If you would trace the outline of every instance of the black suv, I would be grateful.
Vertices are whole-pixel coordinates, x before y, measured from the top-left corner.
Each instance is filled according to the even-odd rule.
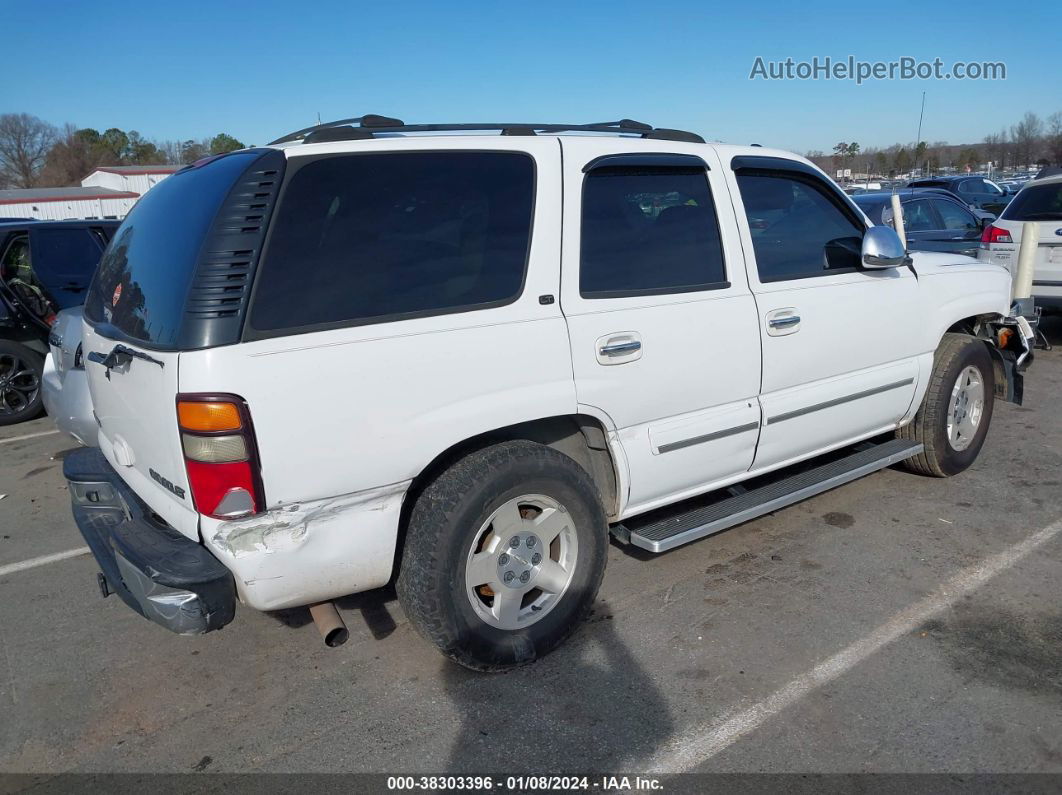
[[[998,216],[1009,202],[1012,197],[991,181],[979,176],[945,176],[909,181],[907,187],[912,188],[936,188],[945,190],[970,207],[987,211]]]
[[[41,411],[41,382],[44,359],[48,351],[48,336],[57,311],[83,304],[86,290],[102,253],[120,222],[107,220],[61,221],[25,220],[0,222],[0,427],[36,417]]]

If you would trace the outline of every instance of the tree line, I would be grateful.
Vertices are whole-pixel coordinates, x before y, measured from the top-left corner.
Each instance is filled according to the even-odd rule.
[[[929,142],[923,141],[905,144],[897,143],[885,148],[862,147],[856,142],[838,142],[830,154],[816,150],[807,153],[807,157],[828,172],[851,168],[854,172],[869,173],[885,177],[894,177],[917,168],[926,173],[938,172],[945,168],[980,170],[990,161],[994,171],[1036,168],[1051,165],[1062,165],[1062,110],[1043,119],[1029,110],[1017,123],[985,137],[981,143],[952,145],[944,141]]]
[[[244,148],[245,144],[225,133],[198,140],[168,141],[149,140],[137,131],[112,128],[102,131],[69,124],[58,127],[27,113],[0,114],[0,188],[18,188],[75,186],[97,167],[123,165],[189,164],[203,157]]]

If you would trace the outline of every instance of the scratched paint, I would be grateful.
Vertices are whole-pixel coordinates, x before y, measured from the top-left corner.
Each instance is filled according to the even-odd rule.
[[[326,522],[347,512],[355,512],[362,506],[371,505],[370,510],[383,510],[391,497],[400,498],[408,486],[408,481],[325,499],[279,506],[262,514],[244,519],[224,522],[218,526],[212,537],[213,544],[235,557],[257,553],[272,553],[297,548],[309,538],[315,524]]]

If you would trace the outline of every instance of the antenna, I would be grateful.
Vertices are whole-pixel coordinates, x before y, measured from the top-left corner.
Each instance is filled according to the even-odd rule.
[[[921,131],[924,112],[925,104],[926,92],[922,91],[922,97],[920,113],[918,125],[918,130],[916,144],[916,152],[918,146],[921,142]],[[920,169],[923,167],[919,164]]]

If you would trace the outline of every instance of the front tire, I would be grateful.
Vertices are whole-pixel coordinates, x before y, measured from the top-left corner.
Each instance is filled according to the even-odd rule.
[[[473,670],[497,671],[532,662],[561,644],[586,616],[598,591],[605,567],[608,544],[607,520],[597,490],[588,474],[574,460],[547,446],[519,440],[499,443],[464,456],[444,471],[420,493],[411,511],[397,586],[398,598],[414,627],[451,659]]]
[[[32,419],[42,414],[43,408],[41,392],[43,377],[43,359],[38,353],[20,344],[7,340],[0,340],[0,426],[7,426]]]
[[[927,392],[913,421],[897,432],[897,437],[923,443],[924,449],[922,453],[905,461],[905,466],[915,473],[937,477],[948,477],[964,471],[974,463],[985,441],[994,408],[994,367],[985,342],[964,334],[946,333],[934,356],[934,366]]]

